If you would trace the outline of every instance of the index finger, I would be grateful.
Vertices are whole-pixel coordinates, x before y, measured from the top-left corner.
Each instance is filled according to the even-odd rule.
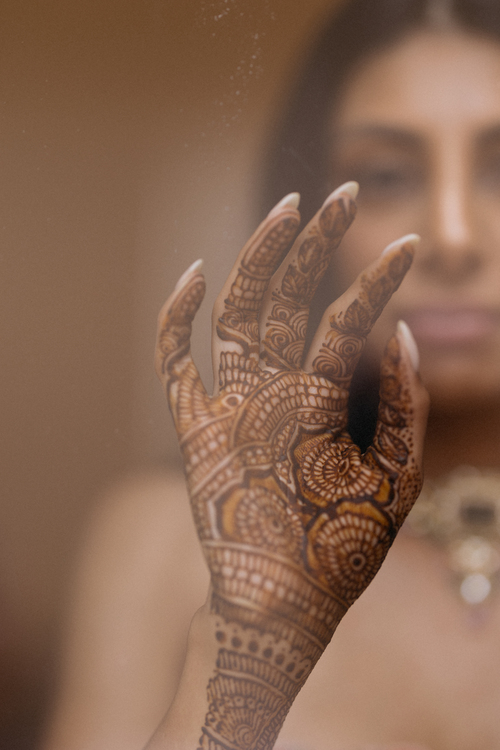
[[[314,338],[304,366],[306,371],[322,375],[339,384],[348,387],[370,331],[387,303],[400,284],[411,265],[416,245],[420,241],[418,235],[412,234],[404,237],[388,246],[377,260],[361,273],[351,287],[326,310]]]

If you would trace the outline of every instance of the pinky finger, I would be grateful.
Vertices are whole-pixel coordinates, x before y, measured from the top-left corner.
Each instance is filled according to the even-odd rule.
[[[189,428],[191,420],[182,405],[182,391],[188,390],[191,396],[197,391],[203,403],[208,398],[190,353],[190,340],[193,320],[205,295],[205,281],[200,269],[203,261],[199,260],[192,264],[180,278],[172,294],[165,303],[159,313],[155,357],[155,370],[165,390],[178,432],[181,434]]]

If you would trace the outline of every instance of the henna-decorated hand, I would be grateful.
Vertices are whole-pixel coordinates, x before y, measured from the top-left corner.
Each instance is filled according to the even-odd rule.
[[[183,456],[194,518],[212,579],[211,611],[218,616],[219,659],[208,689],[208,707],[200,745],[211,750],[271,748],[294,697],[328,643],[341,617],[374,577],[421,487],[420,463],[428,397],[412,365],[417,353],[408,330],[402,324],[388,345],[382,363],[379,419],[373,444],[363,455],[346,432],[348,395],[351,379],[370,329],[411,265],[416,239],[413,235],[391,245],[356,281],[348,291],[327,309],[309,351],[304,355],[305,336],[310,302],[335,250],[354,217],[356,184],[348,183],[331,195],[282,260],[299,228],[298,195],[288,196],[270,213],[242,251],[214,307],[214,360],[217,388],[212,398],[206,393],[189,352],[191,323],[203,298],[205,286],[198,261],[186,272],[160,313],[156,365],[173,414]]]

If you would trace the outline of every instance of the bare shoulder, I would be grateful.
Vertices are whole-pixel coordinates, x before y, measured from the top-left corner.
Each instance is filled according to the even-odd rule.
[[[89,536],[97,542],[105,537],[111,537],[116,551],[123,545],[127,545],[129,554],[134,554],[129,544],[133,541],[141,559],[161,553],[161,559],[165,560],[165,552],[179,548],[185,549],[188,544],[190,553],[196,551],[195,558],[199,563],[202,559],[192,519],[184,477],[180,472],[155,470],[132,475],[123,479],[115,484],[104,493],[97,506],[91,523]],[[184,559],[183,564],[188,566],[191,559]]]
[[[84,545],[81,564],[81,579],[77,588],[89,588],[89,593],[101,597],[100,612],[106,612],[105,602],[114,600],[115,606],[110,613],[111,618],[119,607],[128,605],[141,615],[145,626],[164,631],[167,621],[169,630],[175,630],[177,625],[182,633],[194,612],[203,603],[208,589],[209,578],[194,527],[184,477],[179,471],[156,471],[138,474],[125,478],[110,488],[100,500],[92,518]],[[78,614],[84,618],[85,611]]]
[[[191,531],[189,502],[183,474],[179,471],[158,469],[151,471],[144,471],[125,476],[106,489],[102,494],[95,508],[93,522],[90,528],[105,530],[109,524],[116,531],[138,533],[155,528],[159,522],[168,521],[165,527],[165,534],[173,527],[173,517],[184,527],[186,534]]]
[[[178,472],[157,471],[131,475],[110,487],[98,500],[85,536],[78,562],[62,660],[60,691],[45,750],[71,750],[82,747],[123,750],[143,746],[173,697],[181,671],[190,621],[195,611],[204,603],[208,588],[208,574],[195,532],[183,476]]]
[[[183,601],[198,601],[201,591],[206,592],[208,584],[204,561],[196,536],[183,475],[179,472],[158,470],[133,475],[125,478],[108,489],[98,501],[83,544],[82,567],[86,576],[90,576],[93,569],[100,580],[114,578],[114,585],[134,589],[134,596],[143,601],[149,593],[154,596],[158,590],[163,591],[163,602],[177,590],[183,590]]]

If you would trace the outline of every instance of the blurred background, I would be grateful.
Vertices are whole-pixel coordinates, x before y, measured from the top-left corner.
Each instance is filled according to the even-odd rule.
[[[263,150],[301,55],[334,0],[68,0],[2,0],[0,7],[0,168],[1,347],[0,662],[0,747],[16,750],[35,747],[37,733],[52,693],[58,642],[75,557],[89,514],[106,489],[125,476],[178,461],[167,409],[153,372],[152,357],[157,311],[186,267],[203,256],[209,292],[195,330],[194,350],[206,383],[210,388],[209,323],[211,305],[236,253],[259,218],[256,199]]]

